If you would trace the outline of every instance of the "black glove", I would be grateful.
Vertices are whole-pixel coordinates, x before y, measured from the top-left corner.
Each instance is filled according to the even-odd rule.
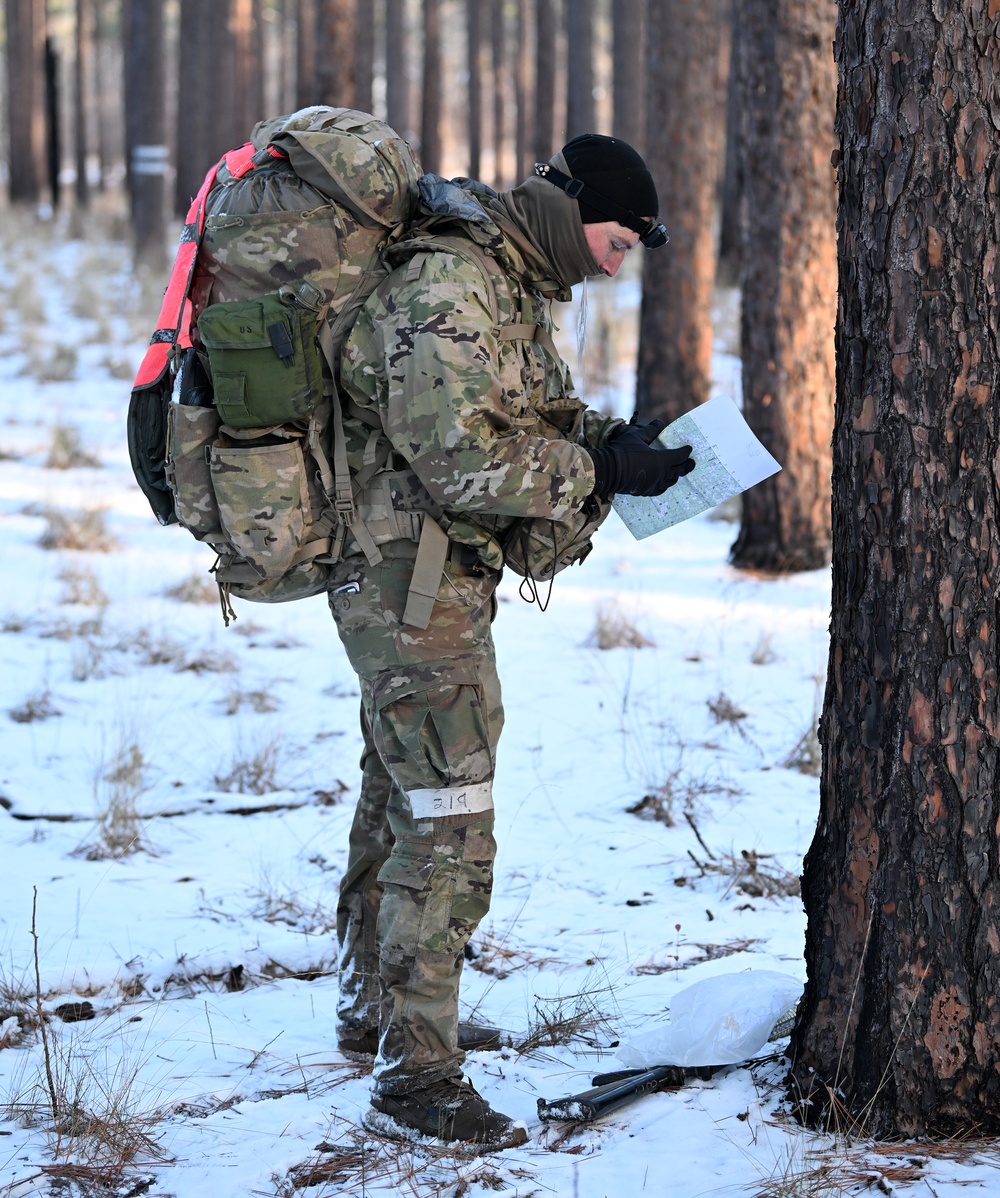
[[[666,421],[657,419],[645,424],[637,424],[634,418],[627,424],[619,425],[610,436],[608,443],[622,449],[632,446],[639,448],[650,445],[667,425]]]
[[[601,497],[622,494],[653,496],[661,494],[696,467],[689,445],[674,449],[655,447],[639,441],[642,435],[639,429],[627,429],[606,447],[588,450],[594,462],[596,479],[593,493]]]

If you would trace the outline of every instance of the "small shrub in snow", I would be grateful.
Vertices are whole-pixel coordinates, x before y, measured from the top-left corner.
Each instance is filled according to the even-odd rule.
[[[100,460],[92,453],[85,448],[80,431],[76,426],[60,424],[52,426],[48,454],[44,464],[47,469],[64,470],[83,467],[96,468],[101,466]]]
[[[221,792],[255,795],[269,794],[278,789],[277,777],[282,755],[281,741],[275,737],[254,749],[237,748],[226,772],[214,776],[214,784]]]
[[[636,628],[613,600],[598,606],[595,627],[584,643],[589,647],[595,647],[600,650],[608,650],[621,647],[637,648],[655,647],[655,642]]]
[[[199,605],[218,604],[219,599],[218,585],[204,574],[191,574],[180,582],[164,591],[165,596],[184,603]]]
[[[83,845],[76,852],[89,860],[117,859],[141,851],[149,851],[143,839],[144,825],[136,807],[137,800],[147,788],[148,763],[136,739],[124,738],[108,768],[99,772],[95,788],[98,806],[96,837],[91,843]]]
[[[51,550],[69,550],[99,552],[112,552],[121,546],[107,528],[104,510],[99,508],[88,509],[81,512],[73,512],[50,508],[45,513],[46,527],[39,541],[40,548]]]
[[[37,692],[27,698],[24,702],[8,711],[9,718],[14,722],[24,724],[44,721],[50,718],[59,716],[63,713],[55,706],[50,691],[47,689]]]
[[[752,664],[759,665],[771,664],[778,660],[778,656],[772,645],[772,637],[770,633],[762,632],[750,658]]]
[[[603,986],[566,996],[547,998],[535,996],[534,1017],[530,1019],[527,1034],[513,1046],[520,1054],[528,1054],[544,1047],[581,1042],[594,1049],[617,1038],[612,1022],[613,1014],[606,1009],[607,1005],[614,1006],[614,991],[612,985]]]
[[[59,602],[66,605],[90,606],[102,608],[107,606],[109,599],[92,568],[88,566],[77,566],[69,565],[59,571],[58,578],[64,585],[64,590]]]
[[[262,714],[273,713],[279,709],[280,703],[274,695],[267,690],[244,690],[234,682],[230,684],[226,698],[222,701],[225,713],[230,716],[238,714],[244,706],[250,707],[255,713]]]

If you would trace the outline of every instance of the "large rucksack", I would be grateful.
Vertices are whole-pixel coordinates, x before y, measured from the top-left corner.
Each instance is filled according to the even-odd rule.
[[[128,441],[134,473],[161,524],[180,523],[219,554],[214,570],[228,623],[230,594],[269,603],[322,592],[348,538],[377,562],[376,540],[356,512],[354,497],[359,482],[348,475],[341,401],[335,385],[340,350],[360,308],[386,273],[382,251],[403,232],[416,207],[419,168],[406,142],[376,118],[353,110],[313,107],[257,125],[248,144],[229,153],[209,172],[189,211],[156,329],[135,381],[128,416]],[[380,463],[369,452],[365,471],[374,473]],[[347,417],[372,421],[371,414],[356,410]]]

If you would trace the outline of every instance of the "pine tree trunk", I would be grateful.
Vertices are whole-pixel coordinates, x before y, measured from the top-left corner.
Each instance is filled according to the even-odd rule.
[[[373,105],[372,89],[373,85],[375,37],[375,13],[373,0],[356,0],[355,15],[355,47],[353,69],[354,95],[353,101],[354,107],[364,112],[371,112]]]
[[[717,82],[724,43],[721,32],[727,0],[657,0],[648,8],[646,36],[647,122],[647,162],[657,184],[661,215],[672,239],[667,247],[644,254],[637,387],[637,410],[647,419],[657,417],[670,421],[708,399],[712,342],[711,303],[716,270],[716,212],[726,97],[719,94]]]
[[[507,73],[507,41],[505,7],[504,3],[498,2],[492,5],[491,35],[492,53],[491,59],[493,98],[494,188],[500,190],[510,183],[505,171],[507,139],[507,114],[510,92]]]
[[[52,205],[58,207],[61,200],[61,183],[60,179],[62,147],[60,90],[60,58],[54,37],[47,37],[45,44],[45,86],[46,154],[47,176]]]
[[[567,141],[581,134],[595,132],[593,37],[593,0],[571,0],[566,6],[567,55],[568,62],[567,77]]]
[[[74,130],[75,196],[77,206],[86,207],[89,202],[89,185],[87,175],[89,96],[91,49],[90,3],[86,0],[76,0],[74,93],[73,97],[74,117]]]
[[[208,40],[212,32],[207,7],[199,0],[181,0],[179,22],[177,140],[174,206],[175,215],[183,218],[212,161],[210,122],[204,119],[202,106],[207,102],[210,52]]]
[[[742,53],[740,42],[741,28],[736,18],[735,0],[733,0],[730,22],[730,67],[726,82],[727,105],[725,154],[720,196],[720,218],[718,275],[721,283],[734,284],[738,281],[741,261],[741,224],[740,209],[742,193],[740,170],[740,146],[745,136],[739,85],[739,69]]]
[[[642,36],[644,9],[643,0],[613,0],[612,7],[613,135],[624,140],[642,152],[644,60],[642,49]]]
[[[45,0],[6,0],[6,34],[9,142],[9,195],[12,202],[37,203],[40,199],[46,171],[45,104]]]
[[[123,42],[126,66],[124,102],[129,115],[131,172],[131,215],[136,259],[154,270],[162,269],[165,259],[165,190],[166,146],[164,35],[163,0],[125,0],[123,8]]]
[[[532,169],[531,70],[531,17],[528,0],[517,0],[517,34],[515,84],[516,130],[515,135],[516,181],[520,182],[529,175]]]
[[[296,31],[296,104],[299,109],[318,103],[316,77],[317,47],[317,6],[320,0],[298,0]]]
[[[315,103],[349,108],[354,106],[355,0],[318,0],[315,63]]]
[[[386,89],[387,119],[390,126],[406,138],[410,131],[409,80],[407,68],[405,0],[386,0]]]
[[[559,148],[555,143],[555,104],[557,27],[555,0],[536,0],[535,46],[534,149],[535,160],[545,162]]]
[[[737,566],[775,571],[811,569],[827,564],[830,550],[830,450],[835,386],[833,329],[836,317],[836,183],[831,166],[837,71],[832,56],[837,0],[737,0],[737,24],[740,30],[739,105],[744,117],[740,173],[744,183],[744,205],[741,334],[744,414],[752,429],[784,469],[743,496],[742,522],[732,559]]]
[[[995,0],[963,0],[933,8],[900,0],[870,0],[869,4],[842,3],[837,38],[839,70],[839,296],[834,464],[832,644],[821,735],[824,752],[819,822],[805,864],[807,990],[793,1041],[792,1090],[808,1120],[820,1119],[833,1091],[839,1112],[866,1136],[995,1135],[1000,1128],[1000,888],[997,781],[1000,764],[998,485],[1000,416],[995,397],[1000,367],[1000,213],[996,188],[1000,141],[1000,27]]]
[[[482,134],[483,119],[482,102],[482,36],[480,0],[466,0],[467,65],[468,75],[468,177],[479,180],[481,172]]]
[[[421,160],[424,170],[430,173],[436,173],[440,170],[441,156],[441,52],[440,0],[424,0],[424,31],[421,124]]]

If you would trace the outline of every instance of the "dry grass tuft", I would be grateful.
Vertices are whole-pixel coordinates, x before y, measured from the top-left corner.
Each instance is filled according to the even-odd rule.
[[[563,964],[555,958],[538,956],[521,946],[509,943],[510,929],[499,937],[491,927],[478,930],[474,941],[470,941],[465,950],[465,957],[470,968],[498,979],[503,979],[518,971],[525,969],[543,969]]]
[[[219,591],[216,583],[202,574],[193,573],[175,585],[166,589],[164,595],[180,602],[195,605],[219,604]]]
[[[97,457],[85,448],[80,431],[76,426],[60,424],[52,425],[48,454],[44,464],[46,469],[65,470],[76,468],[99,468],[102,464]]]
[[[111,552],[119,548],[119,543],[107,528],[104,509],[98,508],[88,509],[81,512],[71,512],[51,508],[45,511],[46,528],[39,540],[40,547],[49,550],[67,550],[97,552]]]
[[[244,690],[234,682],[230,685],[226,698],[222,701],[225,714],[232,716],[238,714],[244,706],[249,706],[254,713],[263,714],[273,713],[279,709],[280,704],[276,697],[267,690]]]
[[[47,688],[29,696],[23,703],[9,710],[8,715],[11,720],[17,723],[25,724],[39,722],[62,715],[61,710],[56,707],[52,699],[51,693]]]
[[[778,660],[778,656],[773,647],[773,639],[771,634],[762,632],[751,654],[751,663],[757,665],[764,665],[771,664]]]
[[[515,1051],[523,1055],[530,1054],[540,1048],[581,1042],[592,1048],[598,1048],[617,1038],[611,1016],[604,1010],[603,1001],[614,1000],[614,989],[610,984],[574,994],[549,998],[535,996],[534,1017],[529,1021],[527,1034],[514,1044]]]
[[[626,808],[626,812],[639,818],[662,823],[668,827],[676,826],[679,811],[690,822],[698,806],[697,799],[707,795],[725,793],[731,794],[738,793],[731,787],[703,778],[699,779],[685,773],[680,765],[669,772],[665,780],[645,794],[640,800]]]
[[[68,565],[59,571],[58,580],[64,584],[64,591],[59,600],[61,604],[104,608],[109,604],[109,598],[103,589],[93,569],[88,566],[78,566]]]
[[[728,697],[721,692],[716,698],[707,702],[708,708],[718,723],[726,723],[738,728],[742,720],[747,719],[748,713],[743,710]]]
[[[655,647],[655,642],[637,629],[613,600],[598,605],[595,627],[584,643],[588,647],[606,650],[622,647],[635,648]]]
[[[724,944],[689,943],[684,942],[685,949],[698,949],[697,954],[681,961],[679,953],[672,954],[666,962],[651,961],[635,966],[630,972],[640,976],[656,976],[664,973],[684,970],[693,966],[720,959],[748,951],[754,944],[761,942],[755,938],[739,938]]]
[[[283,755],[281,741],[277,736],[252,750],[238,747],[232,758],[228,771],[214,776],[214,782],[218,790],[227,793],[236,793],[252,795],[264,795],[279,789],[277,778]]]
[[[791,897],[801,895],[801,878],[779,864],[771,854],[758,853],[752,850],[742,850],[739,856],[730,853],[701,862],[692,852],[688,854],[701,872],[701,877],[713,875],[729,879],[723,898],[735,890],[738,895],[760,898]]]
[[[74,851],[88,860],[118,859],[140,851],[151,851],[144,841],[144,825],[136,807],[137,800],[147,789],[148,764],[141,748],[135,738],[124,738],[108,769],[99,772],[95,785],[95,796],[98,806],[98,816],[95,840]]]
[[[801,773],[815,777],[820,775],[822,767],[822,750],[818,733],[819,729],[818,720],[814,718],[781,764],[783,768],[796,770]]]

